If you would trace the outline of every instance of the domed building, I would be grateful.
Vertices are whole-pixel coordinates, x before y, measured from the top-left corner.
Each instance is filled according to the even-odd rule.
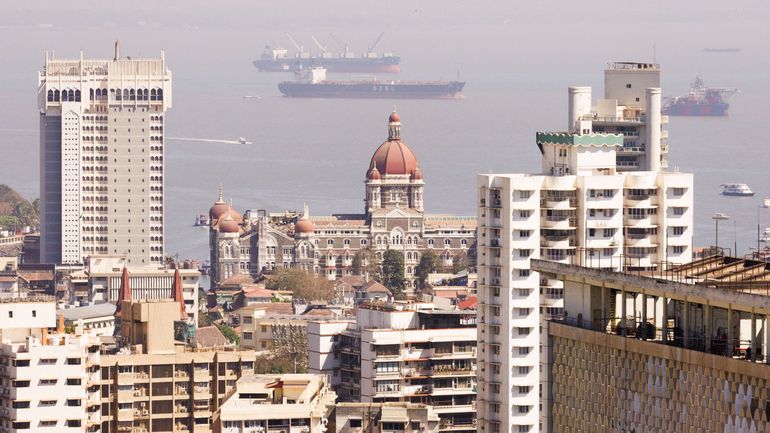
[[[311,216],[307,205],[300,211],[287,211],[276,213],[264,211],[249,211],[242,217],[226,205],[222,194],[210,211],[210,235],[212,274],[212,287],[238,272],[248,274],[253,278],[277,268],[300,268],[334,279],[353,274],[353,258],[358,252],[366,260],[380,261],[385,250],[395,249],[403,253],[407,295],[413,295],[416,284],[415,272],[421,256],[428,250],[433,250],[448,268],[461,259],[472,264],[475,260],[475,241],[476,217],[425,215],[423,198],[425,182],[418,160],[411,147],[401,139],[401,118],[395,111],[388,117],[388,137],[374,152],[365,171],[365,206],[363,214],[336,214],[329,216]],[[236,255],[232,243],[236,235],[240,248]],[[233,221],[237,222],[237,234],[233,229]]]

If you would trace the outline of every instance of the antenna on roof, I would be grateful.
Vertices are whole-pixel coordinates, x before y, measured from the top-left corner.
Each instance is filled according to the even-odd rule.
[[[656,64],[656,44],[653,44],[653,64]]]
[[[116,38],[114,49],[114,61],[116,61],[120,59],[120,46],[119,39]]]

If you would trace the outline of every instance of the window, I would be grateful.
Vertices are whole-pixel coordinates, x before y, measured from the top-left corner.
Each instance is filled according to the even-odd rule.
[[[595,237],[595,235],[596,229],[592,228],[588,230],[589,234],[589,237]]]
[[[489,346],[491,346],[491,350],[494,355],[499,355],[500,353],[500,348],[499,344],[493,344]]]
[[[398,392],[400,389],[400,380],[386,380],[384,381],[377,381],[377,387],[376,385],[377,392]]]
[[[679,197],[683,196],[685,192],[685,188],[681,188],[677,187],[679,188],[673,188],[673,194],[675,197]]]
[[[496,383],[491,383],[490,386],[491,391],[495,394],[499,394],[500,392],[500,384]]]
[[[519,386],[518,389],[519,394],[528,394],[531,388],[532,387],[526,386]]]
[[[448,247],[451,245],[451,240],[449,239],[445,239],[444,241],[444,245]]]
[[[66,380],[66,384],[69,385],[81,385],[81,379],[79,378],[69,378]]]
[[[47,420],[43,421],[40,421],[39,425],[43,427],[54,427],[57,425],[57,421],[55,420]]]
[[[525,336],[529,335],[530,331],[530,328],[518,328],[518,335],[521,336]]]
[[[67,426],[70,427],[80,427],[81,425],[81,420],[77,419],[70,419],[72,420],[67,420]]]
[[[9,311],[8,313],[8,317],[11,318],[13,318],[13,311]]]
[[[30,381],[28,380],[13,380],[12,383],[14,388],[22,388],[29,387],[30,385]]]
[[[39,384],[41,386],[52,386],[57,384],[57,379],[40,379]]]
[[[687,208],[685,207],[673,207],[673,214],[676,215],[684,215],[686,211]]]
[[[679,236],[684,234],[686,227],[682,226],[676,226],[672,227],[672,234],[675,236]]]
[[[246,324],[251,324],[253,320],[254,319],[250,316],[243,316],[242,319],[243,323]]]
[[[685,250],[685,246],[684,246],[676,245],[678,246],[673,246],[672,249],[673,254],[682,254]]]
[[[531,252],[531,250],[529,249],[520,249],[519,252],[519,257],[522,258],[527,258],[530,256]]]
[[[328,239],[327,241],[327,245],[329,246],[333,246],[333,241],[332,239]]]
[[[36,314],[36,310],[32,310],[32,317],[37,317]]]
[[[55,365],[57,361],[57,359],[55,358],[41,358],[39,361],[39,365]]]
[[[74,407],[81,406],[81,400],[77,399],[67,399],[66,402],[66,406],[70,406]]]
[[[432,239],[428,239],[428,245],[429,247],[433,247],[434,243],[434,240]]]
[[[530,367],[526,366],[519,366],[518,369],[519,374],[524,375],[528,374],[530,369]]]
[[[530,190],[522,190],[520,191],[519,192],[519,198],[523,199],[527,199],[531,197],[532,193],[532,191]]]
[[[51,407],[56,405],[57,404],[57,400],[42,400],[39,402],[39,406],[42,407]]]
[[[493,413],[499,413],[500,407],[499,403],[490,403],[491,408]]]
[[[500,315],[500,307],[498,306],[492,306],[491,309],[493,315],[497,317],[501,316]]]
[[[500,374],[500,365],[498,364],[491,364],[491,369],[494,374]]]
[[[518,295],[522,297],[525,297],[529,296],[530,290],[528,289],[518,289]]]
[[[519,425],[518,428],[518,432],[521,433],[527,433],[530,431],[530,427],[532,426],[526,425]]]
[[[246,340],[252,340],[253,338],[253,333],[251,332],[244,332],[243,335],[243,339]]]
[[[362,420],[360,419],[350,419],[349,422],[349,426],[352,428],[361,428],[362,426]]]
[[[262,333],[266,333],[267,331],[267,327],[266,325],[262,325],[261,327],[261,331]]]
[[[626,89],[627,87],[628,89],[632,88],[632,85],[629,83],[627,83],[626,85]]]
[[[531,231],[529,230],[520,230],[519,233],[519,237],[524,238],[529,237],[531,233]]]
[[[530,274],[530,270],[528,269],[519,269],[518,271],[519,277],[528,277]]]
[[[81,359],[79,358],[67,358],[67,365],[80,365],[81,363]]]
[[[603,237],[607,238],[610,237],[614,236],[615,230],[615,229],[610,228],[606,228],[604,229],[603,230]]]
[[[526,316],[530,314],[531,310],[530,308],[518,308],[518,315],[521,316]]]
[[[394,373],[399,372],[399,362],[382,362],[380,363],[376,363],[376,371],[379,373]]]
[[[529,210],[520,210],[519,213],[519,217],[522,218],[529,218],[531,214],[531,211]]]
[[[30,402],[28,401],[13,401],[12,404],[12,408],[18,409],[21,408],[29,408],[30,406]]]
[[[530,353],[531,349],[530,347],[519,347],[518,350],[518,354],[521,355],[526,355]]]
[[[595,217],[596,215],[596,210],[594,209],[589,209],[589,217]]]

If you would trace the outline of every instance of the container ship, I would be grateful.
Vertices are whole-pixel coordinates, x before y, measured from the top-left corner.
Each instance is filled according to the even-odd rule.
[[[288,97],[339,98],[403,99],[459,99],[463,97],[462,93],[465,83],[458,81],[383,81],[375,79],[369,80],[327,80],[325,75],[326,71],[324,68],[316,67],[309,70],[297,71],[297,79],[293,81],[280,82],[278,86],[281,93]]]
[[[392,53],[377,54],[374,49],[384,33],[368,47],[367,51],[359,55],[349,51],[346,44],[342,53],[332,53],[313,36],[313,40],[321,51],[315,54],[308,52],[289,35],[287,35],[298,51],[290,54],[286,48],[267,45],[259,58],[252,63],[259,71],[272,72],[289,72],[301,69],[307,69],[318,66],[326,69],[331,72],[358,73],[400,73],[400,57]]]
[[[709,88],[704,85],[701,77],[697,77],[691,88],[690,93],[686,96],[675,97],[667,100],[663,108],[663,114],[674,116],[727,116],[729,107],[728,98],[740,90],[733,88]]]

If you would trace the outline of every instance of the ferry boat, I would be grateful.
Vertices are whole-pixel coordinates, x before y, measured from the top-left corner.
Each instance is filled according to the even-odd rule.
[[[722,184],[721,187],[723,188],[722,195],[729,196],[754,196],[755,193],[751,190],[747,184],[740,183],[736,184]]]

